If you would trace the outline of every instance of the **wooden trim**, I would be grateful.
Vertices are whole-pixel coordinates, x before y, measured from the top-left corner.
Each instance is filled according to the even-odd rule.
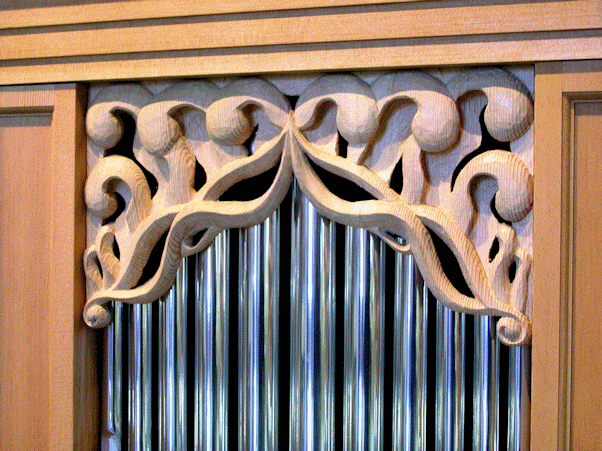
[[[136,0],[41,8],[10,9],[0,13],[0,23],[17,19],[12,28],[0,29],[0,84],[47,83],[166,77],[196,77],[213,75],[338,70],[356,70],[376,68],[513,63],[562,60],[602,59],[602,0],[539,1],[535,2],[501,0],[497,2],[457,0],[410,1],[374,0],[332,0],[324,6],[316,0],[296,0],[279,11],[276,0],[244,2],[195,2],[183,0],[171,10],[171,1]],[[182,10],[192,2],[195,6],[188,11]],[[30,26],[37,23],[54,26]],[[144,7],[136,11],[135,4]]]
[[[534,183],[534,224],[533,309],[532,372],[534,376],[532,382],[531,443],[538,445],[534,449],[557,449],[560,385],[560,304],[562,297],[561,277],[562,269],[561,252],[563,213],[561,180],[563,171],[562,156],[562,97],[561,93],[562,63],[542,63],[536,65],[535,86]]]
[[[298,46],[276,46],[250,49],[239,53],[233,50],[174,52],[159,57],[156,53],[134,54],[130,56],[65,58],[31,61],[0,67],[0,85],[8,85],[16,83],[42,83],[46,81],[67,82],[80,80],[93,81],[108,81],[117,80],[257,74],[290,73],[311,71],[364,70],[409,67],[499,64],[570,59],[590,59],[602,56],[602,36],[593,36],[588,32],[569,32],[565,34],[553,33],[543,35],[519,34],[504,36],[485,36],[477,40],[465,38],[377,41],[352,44],[339,43]]]
[[[5,29],[102,22],[168,18],[240,13],[277,11],[310,8],[338,7],[407,2],[422,2],[430,0],[290,0],[286,2],[279,0],[230,0],[226,2],[213,0],[180,0],[162,1],[152,0],[124,1],[98,4],[76,5],[61,6],[59,1],[45,3],[54,3],[58,6],[37,7],[36,3],[28,7],[27,14],[23,14],[23,8],[32,1],[19,1],[20,6],[16,9],[14,1],[10,0],[0,1],[0,10],[5,10],[0,17],[0,29]]]
[[[85,282],[83,276],[82,256],[85,248],[85,211],[83,195],[86,172],[86,139],[84,121],[87,94],[84,87],[72,84],[56,87],[53,117],[52,168],[52,243],[53,269],[51,291],[52,304],[51,312],[50,348],[52,405],[50,410],[51,450],[97,450],[98,426],[97,422],[99,406],[95,356],[96,352],[95,333],[84,324],[81,313],[85,299]]]
[[[511,33],[587,30],[602,27],[602,16],[598,12],[599,2],[590,0],[576,0],[558,3],[551,9],[547,2],[508,5],[446,6],[440,2],[432,2],[433,7],[416,9],[382,7],[374,11],[352,11],[335,14],[309,14],[270,18],[248,18],[232,20],[202,21],[195,23],[167,23],[158,25],[144,24],[133,26],[128,23],[117,23],[108,28],[83,29],[71,31],[20,34],[0,36],[0,59],[5,60],[111,54],[119,53],[156,52],[218,48],[248,47],[346,41],[359,41]]]
[[[579,369],[572,366],[574,346],[573,311],[576,290],[575,279],[580,264],[575,259],[576,238],[574,234],[576,217],[574,208],[580,194],[576,191],[575,182],[574,101],[590,99],[602,99],[602,61],[542,63],[536,65],[535,94],[535,139],[534,162],[535,183],[534,238],[534,272],[532,394],[531,430],[533,449],[571,450],[576,436],[583,433],[580,425],[573,424],[571,409],[573,405],[572,393],[573,377]],[[600,332],[589,331],[586,340],[596,340]]]
[[[51,112],[53,107],[55,94],[54,89],[54,85],[39,85],[37,86],[27,86],[5,87],[0,90],[0,114],[14,112]]]

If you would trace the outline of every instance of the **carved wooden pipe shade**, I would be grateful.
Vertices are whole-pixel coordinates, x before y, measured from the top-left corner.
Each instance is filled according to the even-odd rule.
[[[182,258],[203,251],[223,229],[254,226],[268,217],[282,203],[294,176],[303,192],[322,215],[341,224],[369,229],[401,253],[412,253],[434,297],[453,310],[469,314],[501,316],[497,324],[498,339],[509,345],[527,345],[530,340],[530,320],[533,178],[531,174],[533,103],[529,90],[518,77],[506,69],[490,68],[440,72],[403,71],[381,75],[331,75],[294,79],[241,78],[221,87],[209,81],[179,82],[155,94],[142,84],[111,85],[103,89],[92,101],[87,114],[90,171],[85,190],[88,212],[90,245],[83,256],[89,284],[89,297],[84,309],[84,320],[92,327],[105,327],[111,320],[107,302],[148,303],[160,298],[171,288]],[[219,200],[236,183],[276,168],[276,174],[265,194],[248,201]],[[332,192],[318,174],[320,170],[348,180],[369,193],[371,200],[343,199]],[[136,122],[132,156],[111,154],[124,135],[123,115],[131,116]],[[446,275],[443,265],[458,264],[472,296],[459,291]],[[139,282],[152,251],[164,241],[159,268],[147,281]],[[457,262],[441,261],[433,240],[433,233],[452,251]],[[500,149],[478,151],[484,134],[484,130],[500,144]],[[198,190],[194,188],[198,164],[205,171],[206,181]],[[400,193],[391,187],[392,176],[404,178]],[[285,94],[299,94],[293,110]]]

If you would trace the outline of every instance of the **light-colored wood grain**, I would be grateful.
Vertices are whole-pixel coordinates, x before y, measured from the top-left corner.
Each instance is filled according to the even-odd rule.
[[[572,290],[572,311],[570,417],[571,425],[570,450],[588,450],[598,448],[602,442],[602,390],[600,390],[600,376],[602,372],[602,355],[599,338],[602,331],[602,311],[600,307],[602,284],[600,269],[602,264],[602,188],[602,99],[602,91],[597,101],[585,102],[576,100],[573,106],[573,116],[574,189],[574,247],[573,262],[574,266]]]
[[[82,323],[81,310],[85,298],[81,259],[85,237],[85,220],[83,216],[83,184],[85,177],[85,142],[82,112],[86,91],[74,85],[60,86],[0,88],[0,241],[0,408],[2,415],[0,426],[0,448],[4,450],[97,450],[97,429],[96,350],[94,336]]]
[[[601,256],[599,235],[601,230],[600,179],[600,132],[602,125],[602,61],[537,64],[536,78],[535,191],[534,275],[532,399],[532,449],[585,450],[598,448],[602,427],[599,414],[602,402],[598,383],[602,362],[597,344],[602,330],[598,305],[600,286],[599,268]]]
[[[49,384],[48,325],[51,320],[49,288],[51,284],[52,253],[50,248],[51,230],[47,225],[52,212],[52,198],[47,195],[50,182],[51,154],[50,114],[9,115],[0,115],[0,354],[0,449],[13,451],[35,449],[48,450],[51,431],[48,420],[51,392]]]
[[[103,22],[178,17],[186,17],[202,15],[276,11],[309,8],[321,8],[390,3],[419,2],[429,0],[291,0],[284,2],[277,0],[230,0],[226,2],[213,0],[178,0],[164,1],[150,0],[102,2],[101,4],[67,5],[59,1],[20,1],[17,8],[14,0],[1,0],[0,11],[4,10],[0,16],[0,29]],[[23,13],[23,8],[27,8],[27,14]]]
[[[98,388],[96,361],[96,335],[86,327],[81,317],[81,312],[85,299],[85,283],[82,277],[83,267],[81,258],[85,247],[85,218],[83,196],[83,187],[86,174],[85,150],[86,146],[85,129],[83,121],[87,93],[83,87],[75,85],[55,86],[55,99],[53,113],[50,196],[52,200],[52,240],[50,244],[53,258],[49,293],[51,310],[49,350],[51,399],[49,424],[53,433],[50,438],[50,450],[96,450],[98,445]]]
[[[427,39],[369,42],[353,46],[336,43],[302,46],[276,46],[268,48],[252,48],[247,52],[173,52],[160,58],[151,53],[126,58],[122,57],[110,58],[50,59],[39,65],[21,65],[0,67],[0,85],[9,85],[17,83],[40,83],[48,81],[66,82],[79,80],[98,81],[163,78],[282,73],[313,71],[368,70],[387,68],[511,63],[573,59],[602,58],[602,37],[571,32],[559,37],[554,34],[539,37],[521,34],[506,36],[501,40],[486,36],[483,41],[466,39]]]
[[[29,34],[0,35],[0,60],[167,51],[317,43],[326,42],[475,35],[502,33],[539,32],[593,29],[602,27],[602,17],[599,13],[600,2],[596,0],[575,0],[556,3],[552,9],[547,3],[504,4],[471,6],[442,4],[435,8],[401,10],[385,8],[381,11],[331,14],[301,15],[297,17],[285,17],[208,21],[203,22],[138,26],[127,24],[104,28]]]
[[[563,174],[563,128],[562,63],[557,63],[536,64],[535,87],[535,121],[534,164],[535,183],[534,188],[534,244],[533,305],[532,381],[531,440],[533,449],[550,450],[557,448],[559,429],[558,421],[559,415],[560,382],[559,378],[561,345],[560,340],[560,305],[563,298],[561,279],[562,270],[563,202],[562,184]]]
[[[37,112],[51,112],[54,99],[54,85],[38,85],[36,86],[20,86],[12,88],[7,87],[0,90],[0,113],[7,112],[13,112],[17,111],[23,113],[30,111]]]

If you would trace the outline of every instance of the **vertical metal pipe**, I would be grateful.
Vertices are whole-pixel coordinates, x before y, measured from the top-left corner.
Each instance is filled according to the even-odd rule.
[[[498,424],[499,410],[499,342],[495,335],[495,319],[488,317],[475,317],[475,328],[474,391],[473,449],[479,451],[498,450],[499,440],[499,429]]]
[[[113,321],[107,328],[105,332],[105,395],[104,399],[105,405],[104,409],[106,425],[102,440],[102,451],[119,451],[122,447],[123,420],[122,413],[123,379],[123,357],[124,353],[123,332],[123,313],[124,305],[120,302],[113,302]]]
[[[227,451],[227,440],[228,366],[228,356],[229,336],[228,332],[229,284],[229,249],[230,231],[225,231],[217,236],[213,244],[201,255],[197,256],[196,263],[197,276],[195,285],[196,295],[195,322],[196,326],[195,345],[195,370],[194,395],[195,403],[194,410],[195,438],[194,449],[198,451]]]
[[[278,330],[279,258],[279,212],[277,211],[262,224],[241,231],[241,253],[239,278],[241,282],[239,312],[239,449],[266,450],[273,450],[277,448],[278,438],[277,398],[278,394],[277,372],[278,368],[278,348],[277,344]]]
[[[530,382],[531,348],[514,347],[509,349],[510,355],[508,396],[509,402],[508,431],[508,451],[525,451],[529,449],[530,441],[529,429],[530,417]]]
[[[465,356],[464,348],[465,344],[465,316],[454,312],[437,302],[437,316],[436,389],[437,393],[436,400],[436,439],[437,449],[451,451],[464,448],[464,435],[465,407],[464,398],[465,378],[464,374]]]
[[[264,392],[263,397],[263,411],[264,417],[262,423],[264,431],[263,450],[268,451],[278,450],[278,359],[279,349],[278,345],[279,327],[280,259],[280,214],[278,210],[271,217],[266,219],[264,226],[263,260],[262,267],[264,288],[263,313],[264,328],[263,353],[264,372],[263,383]]]
[[[428,291],[415,263],[412,255],[403,255],[397,252],[395,263],[395,290],[393,352],[393,451],[417,451],[426,449],[426,441],[427,349],[428,299]]]
[[[184,259],[177,273],[175,283],[165,300],[159,305],[160,342],[159,386],[160,412],[159,442],[162,450],[177,450],[186,449],[187,441],[187,401],[186,397],[187,377],[187,361],[186,357],[187,349],[187,326],[188,274],[189,259]]]
[[[345,349],[344,438],[345,450],[350,451],[362,450],[375,451],[382,449],[383,382],[384,356],[383,338],[384,326],[383,308],[384,304],[384,248],[381,242],[364,230],[347,228],[346,245],[346,258],[345,333]]]
[[[334,243],[334,224],[320,216],[296,185],[292,212],[293,226],[291,281],[291,333],[290,432],[290,449],[301,451],[330,451],[334,449],[334,373],[335,351]]]
[[[152,445],[152,388],[152,304],[142,305],[138,304],[131,307],[132,314],[130,325],[130,364],[129,387],[129,450],[134,451],[143,451],[150,450]]]

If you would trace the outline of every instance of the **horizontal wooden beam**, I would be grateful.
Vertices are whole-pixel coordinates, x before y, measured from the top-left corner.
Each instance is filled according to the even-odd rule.
[[[208,15],[278,11],[311,8],[341,7],[392,3],[423,2],[430,0],[289,0],[285,2],[278,0],[230,0],[226,1],[210,0],[172,0],[168,1],[148,0],[120,1],[108,3],[77,5],[60,5],[60,2],[46,2],[44,7],[30,7],[24,15],[23,8],[33,2],[24,1],[2,0],[0,6],[0,29],[7,29],[89,23],[185,17]]]
[[[287,73],[314,71],[359,70],[437,66],[521,63],[538,61],[575,60],[602,58],[602,36],[592,32],[567,32],[563,33],[519,34],[496,36],[484,36],[479,39],[470,38],[372,41],[364,43],[334,43],[314,45],[265,47],[244,51],[233,49],[199,52],[175,52],[163,55],[148,53],[125,56],[88,58],[88,57],[44,60],[43,64],[21,65],[16,64],[8,67],[0,67],[0,84],[29,83],[42,83],[50,80],[60,82],[79,80],[94,81],[235,75]]]
[[[197,50],[215,48],[229,48],[318,43],[344,41],[348,42],[376,40],[479,35],[488,34],[584,30],[602,28],[599,0],[576,0],[554,3],[553,9],[548,2],[451,6],[445,6],[445,2],[429,2],[433,7],[413,9],[395,9],[384,5],[376,10],[366,12],[353,10],[348,13],[326,14],[308,14],[271,18],[256,17],[248,19],[197,21],[193,23],[173,23],[169,21],[158,25],[142,24],[134,26],[126,22],[112,23],[110,27],[20,34],[5,34],[0,37],[0,60],[30,59],[149,52],[166,52],[180,50]]]

